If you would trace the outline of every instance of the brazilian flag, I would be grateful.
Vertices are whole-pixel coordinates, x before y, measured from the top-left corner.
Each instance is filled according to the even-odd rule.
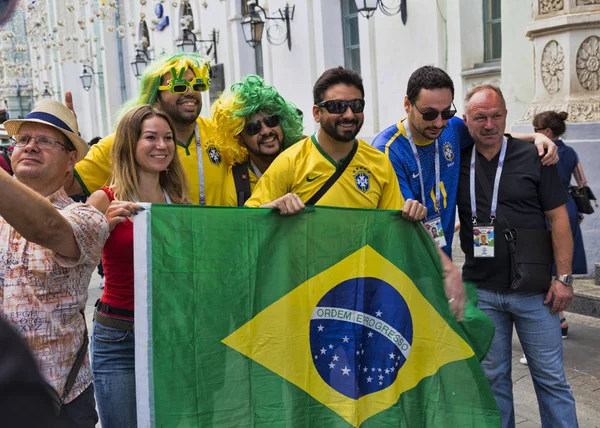
[[[476,307],[473,293],[463,322],[459,322],[451,315],[443,289],[441,265],[434,244],[420,225],[402,220],[399,212],[319,207],[288,217],[263,209],[152,205],[134,221],[135,250],[136,374],[139,427],[479,427],[500,426],[498,408],[479,364],[489,347],[495,327]]]

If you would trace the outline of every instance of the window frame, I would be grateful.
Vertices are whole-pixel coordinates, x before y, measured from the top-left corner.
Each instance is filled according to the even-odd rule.
[[[355,71],[361,75],[360,52],[360,35],[358,29],[359,12],[354,13],[350,13],[349,7],[349,3],[354,3],[356,0],[341,0],[341,15],[342,19],[343,41],[344,67]],[[354,45],[350,44],[350,29],[348,28],[350,25],[350,20],[354,19],[356,17],[357,33],[359,37],[358,44]],[[351,66],[351,52],[358,51],[358,71]]]
[[[491,13],[491,2],[496,1],[500,2],[500,9],[502,11],[501,0],[483,0],[483,4],[484,48],[484,62],[494,62],[502,60],[502,32],[500,29],[500,55],[497,57],[492,57],[493,52],[492,51],[491,43],[493,42],[492,37],[491,26],[494,24],[501,24],[501,17],[496,19],[492,19],[490,15]]]

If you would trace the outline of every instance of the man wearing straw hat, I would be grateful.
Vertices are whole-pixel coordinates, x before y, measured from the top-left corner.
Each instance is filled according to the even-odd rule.
[[[12,159],[15,179],[0,171],[0,242],[0,313],[27,342],[33,352],[43,376],[55,392],[58,426],[73,427],[94,427],[97,421],[89,359],[87,353],[87,330],[83,313],[88,296],[87,289],[91,275],[101,256],[101,251],[108,234],[108,224],[104,216],[93,207],[73,202],[66,194],[63,187],[66,174],[71,171],[75,163],[86,155],[88,148],[86,142],[79,136],[76,118],[66,106],[54,100],[43,100],[23,119],[6,121],[4,125],[15,146]]]

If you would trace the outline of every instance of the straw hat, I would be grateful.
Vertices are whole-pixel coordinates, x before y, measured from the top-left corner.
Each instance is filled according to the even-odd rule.
[[[78,153],[77,161],[83,159],[88,151],[88,145],[79,135],[77,119],[73,112],[67,108],[64,104],[54,100],[42,100],[37,103],[32,111],[23,119],[8,120],[4,122],[4,126],[7,132],[11,137],[17,134],[24,123],[38,123],[53,127],[64,134],[72,143]]]

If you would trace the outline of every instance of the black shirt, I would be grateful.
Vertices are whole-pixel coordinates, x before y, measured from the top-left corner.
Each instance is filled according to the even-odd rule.
[[[502,213],[512,228],[519,229],[547,229],[545,212],[566,204],[567,196],[562,186],[556,166],[543,167],[536,148],[533,144],[508,137],[507,150],[498,193],[498,213]],[[508,290],[510,286],[510,267],[506,241],[496,221],[494,230],[495,246],[495,258],[473,258],[473,228],[471,212],[469,183],[470,173],[471,148],[462,150],[457,202],[461,226],[460,233],[461,247],[466,257],[463,269],[463,280],[474,282],[478,287],[499,290]],[[477,206],[477,220],[480,225],[490,223],[490,215],[492,194],[485,197],[478,178],[475,178],[475,190]],[[477,151],[476,162],[482,166],[492,190],[500,153],[489,161]]]

